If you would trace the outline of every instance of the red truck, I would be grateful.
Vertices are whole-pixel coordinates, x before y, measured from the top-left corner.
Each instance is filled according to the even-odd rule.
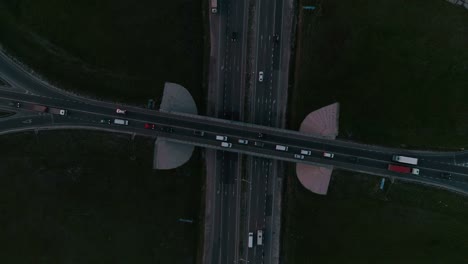
[[[388,166],[388,170],[390,171],[407,174],[411,173],[417,175],[419,175],[419,169],[415,168],[412,168],[398,165],[390,164]]]

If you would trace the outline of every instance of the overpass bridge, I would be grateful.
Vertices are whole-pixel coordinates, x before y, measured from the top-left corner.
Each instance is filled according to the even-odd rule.
[[[99,123],[101,119],[123,118],[114,112],[118,105],[95,101],[84,101],[27,94],[6,90],[0,90],[0,106],[11,111],[18,110],[10,103],[21,102],[27,110],[28,105],[37,104],[60,108],[69,109],[69,116],[62,116],[46,114],[39,115],[34,112],[28,112],[12,116],[0,122],[0,134],[39,129],[94,129],[135,134],[154,137],[163,137],[170,141],[197,146],[234,152],[287,161],[331,168],[335,168],[397,178],[447,189],[468,195],[468,167],[464,166],[468,160],[468,151],[452,152],[433,152],[411,151],[355,143],[337,139],[333,140],[300,132],[202,116],[182,113],[157,111],[128,106],[128,113],[125,119],[129,120],[129,126],[119,126]],[[403,175],[391,172],[386,169],[394,154],[401,154],[419,158],[420,175],[407,174]],[[302,149],[311,150],[311,155],[305,155],[303,159],[297,159],[293,154],[299,154]],[[227,136],[226,143],[232,143],[231,147],[221,147],[222,141],[216,140],[216,136]],[[332,159],[323,158],[322,152],[333,152],[336,156]],[[154,123],[156,127],[165,129],[144,129],[144,123]],[[288,151],[276,151],[276,145],[288,146]],[[448,172],[453,176],[449,179],[441,177],[441,172]],[[204,131],[204,136],[194,134],[194,131]],[[239,139],[247,140],[248,144],[239,144]],[[263,135],[262,139],[258,137],[259,133]]]

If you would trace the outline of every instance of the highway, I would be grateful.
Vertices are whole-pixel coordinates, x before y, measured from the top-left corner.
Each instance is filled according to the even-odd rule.
[[[255,79],[252,86],[249,119],[251,123],[274,127],[280,127],[282,123],[280,117],[283,109],[282,104],[286,105],[286,101],[279,101],[282,87],[279,82],[280,78],[286,78],[289,76],[281,76],[280,61],[282,49],[289,49],[289,41],[283,48],[281,40],[283,33],[282,22],[283,0],[257,0],[256,5],[255,33],[254,73]],[[274,250],[274,239],[279,246],[279,237],[280,231],[279,226],[274,226],[274,217],[280,217],[281,208],[274,205],[275,197],[281,195],[281,177],[284,171],[279,169],[283,165],[274,160],[250,156],[248,162],[247,178],[251,181],[251,190],[248,196],[248,216],[249,220],[247,230],[257,235],[258,230],[263,230],[263,245],[258,245],[249,250],[245,247],[246,256],[243,256],[251,263],[276,263],[275,260],[279,258],[279,252]],[[264,73],[262,80],[260,78],[260,72]]]
[[[245,78],[245,64],[246,34],[245,25],[247,10],[246,1],[219,1],[218,15],[210,15],[217,27],[215,47],[219,64],[216,68],[216,103],[214,116],[228,120],[240,120],[242,114]],[[208,261],[212,263],[234,263],[238,261],[239,242],[240,200],[240,176],[241,156],[236,153],[230,152],[218,151],[212,156],[208,154],[207,158],[214,157],[216,189],[214,210],[213,241],[211,252],[212,256]]]

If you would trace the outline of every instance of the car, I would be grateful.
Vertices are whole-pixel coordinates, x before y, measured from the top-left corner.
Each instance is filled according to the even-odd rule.
[[[259,73],[259,77],[258,78],[259,82],[263,82],[263,79],[264,75],[263,71],[260,71]]]
[[[303,160],[305,156],[300,154],[294,154],[294,158]]]
[[[323,155],[323,157],[330,158],[334,158],[334,154],[332,153],[324,152]]]
[[[236,32],[232,32],[231,37],[231,41],[236,42],[238,37],[238,33]]]
[[[276,35],[273,35],[273,40],[275,43],[279,43],[280,38],[278,34],[274,34]]]
[[[227,139],[227,136],[225,136],[217,135],[216,138],[216,140],[221,141],[227,141],[228,137]]]
[[[310,156],[311,155],[311,151],[309,150],[301,150],[301,154],[305,155],[309,155]]]
[[[348,158],[349,161],[357,163],[355,162],[358,162],[358,158],[356,157],[355,157],[352,156]]]
[[[163,131],[170,133],[174,132],[174,129],[171,127],[167,127],[163,129],[165,130]]]
[[[16,105],[17,108],[20,108],[21,107],[21,103],[19,102],[17,102]]]
[[[261,147],[265,146],[264,145],[264,144],[265,143],[256,141],[255,143],[254,141],[254,146]]]
[[[259,132],[257,135],[258,138],[263,138],[264,136],[264,134]]]
[[[452,177],[451,173],[443,172],[441,174],[441,178],[449,180],[451,180],[451,175]]]
[[[238,143],[241,144],[247,145],[249,141],[245,139],[238,139]]]
[[[206,132],[202,131],[195,130],[194,132],[193,130],[193,134],[199,136],[204,136],[204,133]]]
[[[117,108],[116,111],[117,114],[121,114],[125,115],[127,111],[128,110],[125,110]]]
[[[145,129],[155,129],[155,124],[147,123],[145,123],[144,126]]]
[[[222,142],[221,145],[221,147],[230,148],[232,147],[232,143],[224,142]]]
[[[112,122],[112,120],[108,119],[110,120],[106,120],[102,119],[104,120],[100,120],[100,123],[105,124],[103,123],[111,124]]]

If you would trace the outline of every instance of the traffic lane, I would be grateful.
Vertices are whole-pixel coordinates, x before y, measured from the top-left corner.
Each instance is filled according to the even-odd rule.
[[[7,81],[12,82],[11,85],[20,88],[22,88],[34,93],[63,99],[65,99],[68,97],[60,93],[54,88],[35,77],[33,77],[30,73],[14,62],[5,54],[2,52],[0,52],[0,71],[2,75]]]
[[[244,136],[237,138],[244,138],[255,137],[258,133],[253,131],[249,132],[245,131],[249,128],[238,126],[234,124],[220,124],[221,126],[209,124],[207,120],[198,120],[188,121],[186,117],[174,115],[168,118],[166,113],[156,112],[152,115],[141,113],[134,113],[130,112],[126,117],[134,116],[143,119],[156,119],[158,122],[168,124],[166,125],[191,126],[195,129],[216,131],[215,133],[222,134],[235,134]],[[339,153],[350,154],[371,158],[378,158],[384,160],[391,160],[391,154],[364,149],[355,148],[350,150],[349,146],[339,146],[340,142],[329,140],[311,138],[307,140],[302,139],[305,135],[299,138],[291,138],[286,134],[278,135],[272,134],[265,136],[263,140],[274,140],[287,142],[287,145],[303,145],[302,148],[319,148],[319,147]],[[66,102],[71,106],[66,109],[73,107],[76,109],[87,109],[86,113],[93,115],[96,113],[104,112],[112,117],[122,117],[115,113],[114,110],[107,107],[92,105],[74,101]],[[16,97],[26,96],[28,99],[38,101],[43,104],[48,105],[54,104],[55,107],[61,107],[62,101],[57,101],[52,98],[24,95],[12,92],[0,91],[0,94],[6,94],[14,99],[19,99]],[[440,167],[453,168],[455,167],[448,164],[434,164],[435,168]],[[459,166],[457,170],[463,172],[467,168]],[[230,133],[226,133],[226,127],[231,127]],[[319,143],[311,141],[312,139],[327,143]],[[353,146],[359,146],[353,143]]]

